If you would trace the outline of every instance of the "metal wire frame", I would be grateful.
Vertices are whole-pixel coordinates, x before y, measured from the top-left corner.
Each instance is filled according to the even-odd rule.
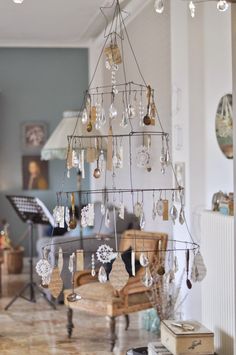
[[[151,253],[154,252],[184,252],[188,249],[190,251],[196,252],[200,249],[200,245],[196,242],[182,241],[174,239],[168,239],[168,244],[176,245],[173,247],[168,247],[165,249],[158,249],[158,251],[155,249],[147,249],[141,248],[139,249],[135,248],[135,252]],[[64,245],[72,243],[80,242],[82,240],[79,238],[74,238],[74,240],[66,241],[62,241],[49,243],[42,247],[42,255],[44,255],[44,251],[49,249],[51,246]],[[99,240],[104,243],[116,238],[107,235],[101,234],[94,234],[93,236],[84,238],[84,241],[88,241]],[[134,243],[139,240],[140,241],[154,240],[154,239],[158,241],[158,239],[153,237],[143,237],[139,236],[135,235],[127,237],[128,241],[129,239]],[[90,251],[83,250],[84,254],[95,254],[97,250],[88,250]],[[123,253],[125,250],[114,250],[115,253]],[[71,253],[67,252],[62,253],[66,255],[71,255]],[[58,251],[53,254],[58,255]],[[176,247],[179,242],[180,246]],[[119,234],[119,239],[121,236]]]

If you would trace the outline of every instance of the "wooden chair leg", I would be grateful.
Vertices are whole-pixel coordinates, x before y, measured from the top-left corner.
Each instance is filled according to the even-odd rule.
[[[67,313],[67,330],[68,338],[71,338],[73,329],[74,327],[73,322],[72,318],[73,320],[73,310],[70,308],[68,308]]]
[[[130,323],[129,315],[127,314],[126,313],[125,318],[126,323],[125,330],[127,331],[129,327]]]
[[[115,317],[111,316],[112,317],[109,317],[110,335],[110,351],[112,352],[114,348],[116,340],[116,336],[115,332],[116,328],[116,321]]]

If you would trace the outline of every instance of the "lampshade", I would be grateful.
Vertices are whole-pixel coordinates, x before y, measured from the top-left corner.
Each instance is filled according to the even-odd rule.
[[[94,133],[88,133],[86,129],[86,125],[82,124],[80,112],[78,111],[64,111],[62,119],[47,141],[42,149],[41,154],[41,159],[43,160],[62,159],[66,159],[68,146],[68,138],[66,137],[73,135],[82,136],[86,139],[82,139],[81,142],[82,147],[85,148],[91,145],[91,139],[88,138]],[[102,143],[101,149],[106,149],[106,143],[103,138]],[[100,132],[96,129],[96,136],[99,136]]]

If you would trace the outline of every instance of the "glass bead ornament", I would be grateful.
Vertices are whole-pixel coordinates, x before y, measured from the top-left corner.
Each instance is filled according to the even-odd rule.
[[[161,14],[163,13],[164,9],[164,0],[155,0],[154,7],[154,8],[156,12],[156,13]]]
[[[104,221],[105,227],[109,229],[110,227],[111,222],[110,219],[110,213],[108,208],[106,208],[105,217],[105,223]]]
[[[95,265],[95,256],[96,255],[92,254],[91,259],[91,273],[92,277],[95,277],[96,276]]]
[[[122,115],[122,119],[120,125],[120,127],[125,128],[128,126],[128,118],[126,112],[123,112]]]
[[[219,0],[217,4],[217,9],[222,12],[228,11],[227,10],[229,6],[228,2],[225,0]]]
[[[88,115],[86,107],[83,111],[82,116],[82,122],[83,124],[87,124],[88,120]]]
[[[105,263],[109,263],[112,259],[114,255],[113,248],[106,244],[103,244],[98,247],[96,254],[98,261],[104,264]]]
[[[109,115],[110,119],[115,119],[117,117],[118,113],[118,112],[113,102],[110,106],[109,111]]]
[[[151,275],[151,273],[149,267],[146,267],[145,269],[145,273],[141,280],[144,286],[148,288],[150,288],[153,284],[153,279]]]
[[[144,252],[141,252],[140,257],[139,259],[140,263],[141,266],[146,268],[149,264],[149,260],[147,256],[146,256]]]
[[[102,265],[99,269],[98,275],[98,279],[100,283],[106,283],[107,281],[107,275],[104,267]]]

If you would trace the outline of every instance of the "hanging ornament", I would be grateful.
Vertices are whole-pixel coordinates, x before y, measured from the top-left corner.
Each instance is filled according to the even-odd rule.
[[[141,217],[143,213],[143,207],[141,203],[137,201],[134,206],[134,213],[137,218],[141,218]]]
[[[109,210],[110,209],[106,208],[105,217],[105,223],[104,221],[105,227],[109,229],[110,227],[110,221],[111,223],[110,219],[110,215]]]
[[[115,119],[117,116],[118,112],[115,106],[114,105],[113,101],[112,104],[110,106],[109,111],[109,115],[110,119]]]
[[[171,206],[169,211],[171,219],[173,223],[174,225],[175,223],[175,222],[178,217],[178,213],[177,209],[174,204],[174,191],[172,194],[172,199]]]
[[[194,282],[200,282],[205,278],[207,273],[207,269],[204,262],[203,258],[199,250],[196,255],[194,257],[191,273],[191,280]]]
[[[63,251],[61,247],[60,246],[58,253],[58,267],[60,274],[61,274],[63,267]]]
[[[107,275],[104,267],[102,265],[99,269],[98,275],[98,279],[100,283],[106,283],[107,281]]]
[[[153,279],[151,275],[151,273],[149,267],[146,267],[145,269],[145,273],[141,280],[144,286],[148,288],[150,288],[153,284]]]
[[[149,167],[150,159],[151,159],[150,154],[148,147],[142,145],[138,147],[136,151],[136,159],[137,167],[142,168],[147,168],[148,165]]]
[[[128,125],[128,118],[126,112],[123,112],[122,115],[122,119],[120,125],[122,128],[126,128]]]
[[[48,287],[50,291],[50,292],[54,298],[57,298],[60,294],[63,288],[63,284],[62,280],[60,276],[60,272],[58,267],[54,267],[56,268],[53,268],[50,279],[50,282]]]
[[[105,215],[106,211],[105,205],[102,203],[101,206],[100,211],[101,209],[101,214],[104,215]]]
[[[46,277],[50,276],[50,275],[52,271],[52,267],[51,265],[46,258],[43,258],[38,261],[35,268],[38,275],[42,277]]]
[[[121,291],[127,283],[129,279],[129,275],[127,271],[124,263],[121,257],[118,255],[114,262],[113,261],[112,269],[109,275],[109,280],[111,284],[117,291]]]
[[[188,289],[191,289],[192,288],[192,284],[189,278],[189,260],[190,256],[189,249],[187,249],[186,252],[186,284]]]
[[[75,229],[77,225],[77,221],[75,217],[75,198],[74,193],[71,193],[71,208],[72,212],[71,217],[69,223],[69,228],[73,230],[74,229]]]
[[[83,124],[87,124],[88,120],[88,115],[87,110],[85,107],[82,114],[82,122]]]
[[[95,265],[95,256],[96,255],[92,254],[91,259],[91,274],[94,278],[96,276]]]
[[[104,264],[105,263],[109,263],[112,259],[114,256],[113,247],[112,249],[109,245],[103,244],[98,247],[96,254],[98,261],[99,261]]]
[[[139,259],[140,263],[141,266],[146,268],[149,264],[149,260],[147,256],[146,256],[144,252],[141,252],[140,257]]]
[[[76,271],[83,271],[84,269],[84,250],[76,250]]]
[[[67,226],[67,230],[70,231],[69,223],[70,221],[70,211],[68,206],[66,206],[65,209],[65,222]]]
[[[179,217],[179,222],[182,226],[183,225],[185,221],[184,210],[182,205],[180,210]]]
[[[120,219],[124,220],[125,214],[125,207],[123,202],[120,202],[119,206],[119,210],[118,215]]]

